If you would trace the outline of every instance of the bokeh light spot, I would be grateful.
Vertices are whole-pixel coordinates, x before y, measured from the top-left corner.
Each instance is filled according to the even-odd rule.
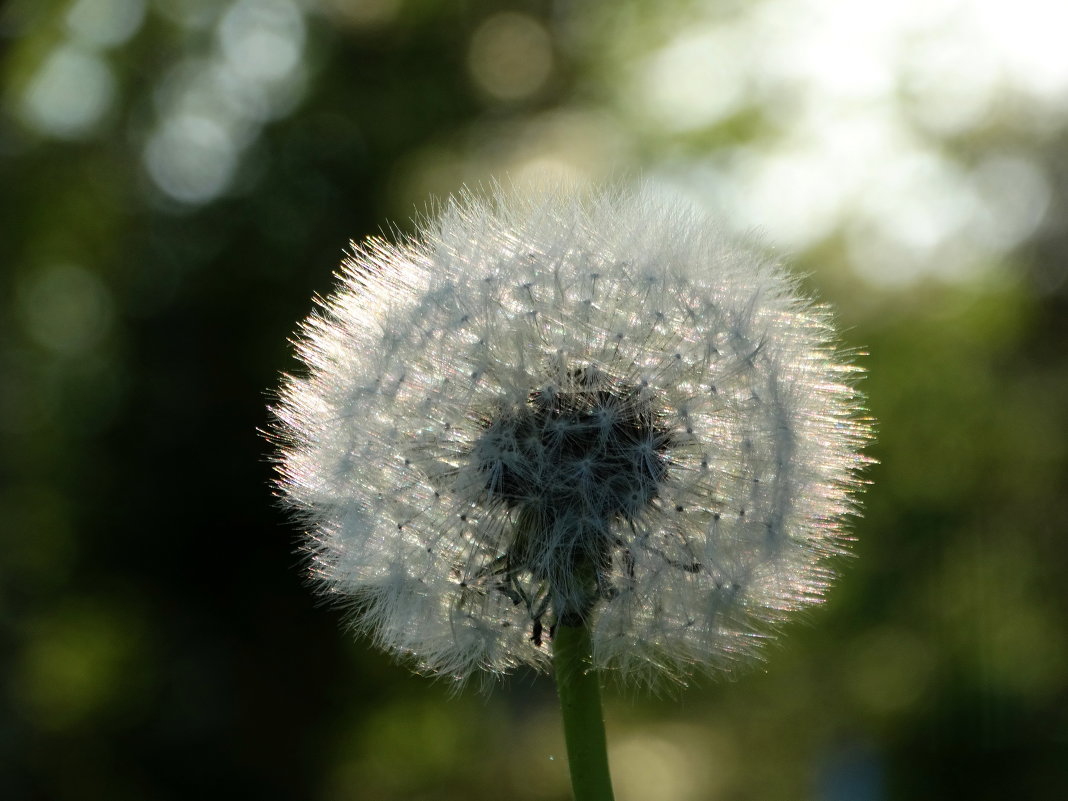
[[[899,713],[920,702],[930,682],[936,665],[932,649],[915,634],[907,630],[884,627],[867,634],[851,649],[851,660],[846,671],[848,689],[867,711],[879,715]]]
[[[156,185],[172,198],[191,204],[203,203],[215,198],[229,186],[237,165],[237,147],[231,135],[215,120],[201,116],[179,115],[165,120],[161,128],[148,141],[143,156],[149,173]]]
[[[491,96],[503,100],[517,100],[533,94],[541,88],[549,77],[553,64],[551,43],[548,33],[535,19],[523,14],[505,12],[491,16],[481,24],[472,37],[468,57],[469,69],[476,84]]]
[[[88,603],[61,609],[38,621],[32,626],[29,640],[21,653],[12,684],[14,699],[22,714],[39,728],[46,730],[65,730],[84,724],[103,712],[121,695],[137,684],[136,677],[128,676],[132,660],[141,640],[140,633],[128,616],[117,609]]]
[[[301,59],[305,33],[303,17],[298,9],[287,0],[239,0],[224,15],[219,26],[219,36],[223,51],[233,70],[247,79],[270,81],[284,78],[296,69]]]
[[[33,341],[55,352],[68,355],[82,354],[92,349],[107,331],[112,321],[113,303],[109,292],[95,275],[78,265],[59,264],[35,271],[22,280],[18,289],[19,309],[26,332]]]
[[[732,761],[726,753],[730,749],[710,728],[677,724],[656,726],[618,738],[617,742],[610,745],[610,765],[617,797],[621,801],[646,801],[653,798],[665,801],[696,801],[710,797],[730,781]]]
[[[1044,219],[1051,200],[1051,189],[1048,179],[1032,160],[1017,155],[997,154],[985,158],[973,172],[972,177],[978,191],[981,209],[974,219],[973,233],[993,249],[1005,251],[1015,246],[1035,232]]]
[[[948,136],[960,133],[982,124],[991,110],[998,78],[997,64],[993,60],[972,58],[974,43],[958,37],[930,34],[911,44],[902,64],[900,82],[907,110],[922,127],[937,134]]]
[[[702,127],[716,122],[734,112],[743,102],[747,81],[735,51],[740,44],[729,29],[714,29],[681,36],[653,56],[638,74],[635,88],[629,97],[634,112],[650,119],[666,130],[683,131]]]
[[[59,138],[76,139],[92,133],[112,104],[115,94],[115,80],[108,64],[98,56],[71,45],[63,45],[53,51],[26,86],[22,99],[21,110],[24,120],[39,132]]]
[[[86,45],[105,48],[119,45],[129,40],[137,31],[143,22],[145,11],[144,0],[77,0],[68,13],[66,19],[67,27],[74,36]]]

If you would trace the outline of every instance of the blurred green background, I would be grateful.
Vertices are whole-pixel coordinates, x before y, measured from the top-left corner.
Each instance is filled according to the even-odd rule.
[[[318,607],[301,580],[296,530],[273,504],[263,428],[270,389],[293,363],[285,340],[330,279],[348,240],[409,223],[431,198],[490,178],[608,180],[642,174],[716,211],[735,229],[759,228],[839,310],[847,345],[868,351],[866,389],[880,432],[857,546],[827,604],[788,629],[760,666],[653,698],[628,689],[608,691],[608,730],[619,801],[887,801],[891,799],[1051,799],[1068,797],[1068,452],[1068,50],[1068,6],[1043,0],[906,0],[892,5],[831,0],[568,0],[501,3],[413,0],[13,0],[0,11],[0,244],[0,799],[252,798],[315,801],[568,798],[566,767],[551,681],[521,673],[485,695],[416,678],[339,629],[339,612]]]

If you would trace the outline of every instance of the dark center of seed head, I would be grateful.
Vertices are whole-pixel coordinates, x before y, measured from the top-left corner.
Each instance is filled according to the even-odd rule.
[[[631,519],[654,498],[667,472],[667,453],[672,443],[671,433],[650,392],[591,368],[569,370],[563,381],[551,382],[529,393],[525,403],[487,420],[477,451],[479,469],[485,474],[487,499],[559,519],[563,515],[602,524],[618,518]]]

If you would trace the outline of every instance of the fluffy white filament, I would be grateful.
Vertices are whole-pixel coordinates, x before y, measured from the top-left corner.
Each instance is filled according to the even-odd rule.
[[[563,192],[454,199],[413,237],[394,244],[370,238],[345,259],[339,287],[303,325],[296,344],[307,374],[285,379],[277,406],[280,489],[306,523],[312,575],[326,594],[351,604],[354,622],[386,650],[411,657],[427,672],[464,680],[480,669],[494,674],[521,664],[547,667],[552,626],[566,618],[592,626],[595,664],[643,681],[722,666],[749,652],[786,612],[819,601],[832,576],[827,559],[843,550],[842,520],[850,511],[869,426],[859,415],[853,368],[836,349],[827,311],[798,296],[795,282],[758,244],[729,237],[699,214],[645,189],[583,196]]]

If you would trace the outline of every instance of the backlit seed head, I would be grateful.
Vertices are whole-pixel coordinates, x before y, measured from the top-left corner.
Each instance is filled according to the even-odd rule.
[[[595,664],[642,680],[722,666],[746,654],[788,611],[818,601],[832,578],[827,559],[843,551],[842,519],[851,512],[869,429],[851,383],[857,372],[836,349],[828,312],[797,294],[795,283],[759,245],[726,236],[705,218],[648,190],[581,196],[563,192],[455,200],[411,238],[395,244],[369,239],[346,262],[339,287],[303,325],[296,345],[307,372],[285,379],[277,406],[280,490],[306,523],[311,573],[326,594],[353,605],[355,624],[388,650],[411,657],[427,672],[464,679],[480,669],[494,674],[523,663],[545,667],[552,626],[584,622],[592,628]]]

